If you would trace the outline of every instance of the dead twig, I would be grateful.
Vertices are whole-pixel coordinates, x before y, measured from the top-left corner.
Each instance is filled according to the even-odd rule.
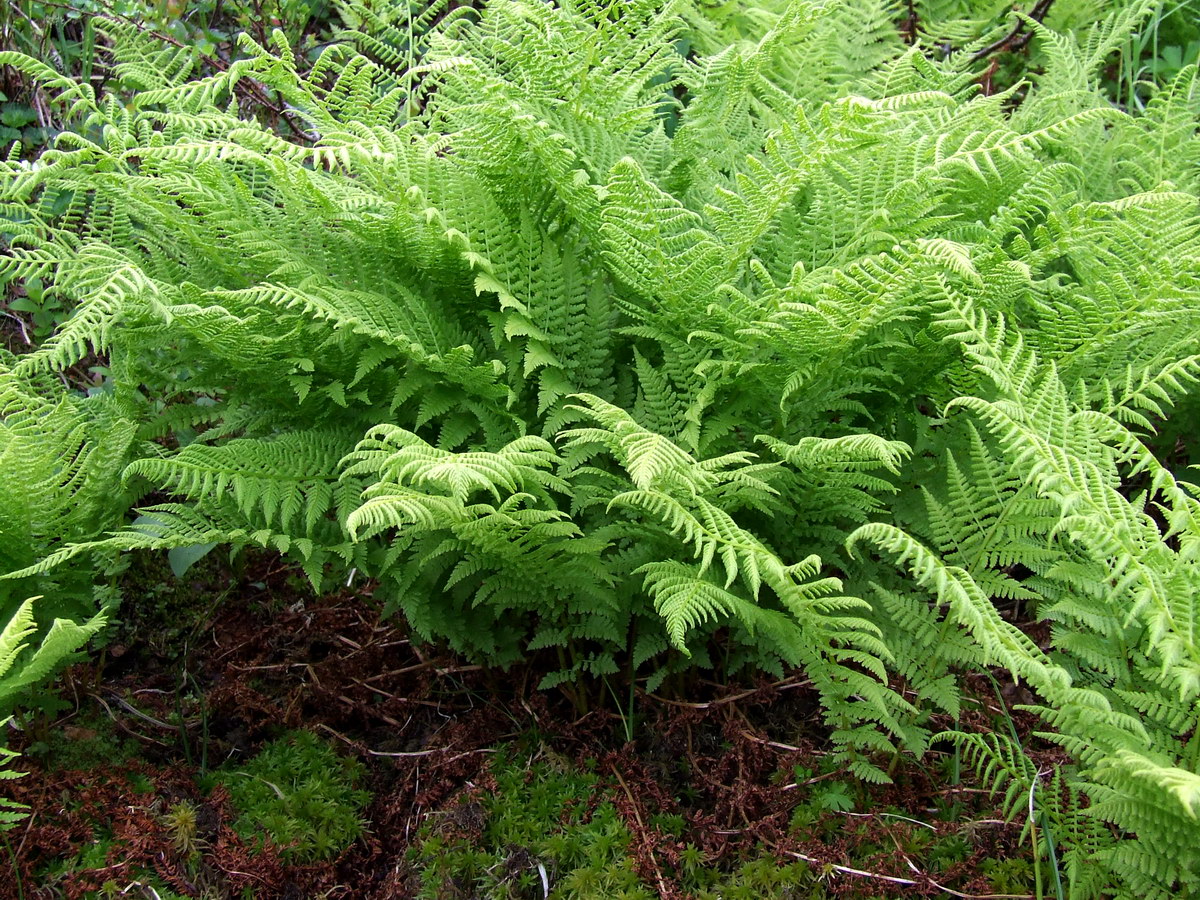
[[[7,311],[3,311],[3,315],[17,323],[24,341],[26,345],[31,345],[32,343],[25,324],[21,318]]]
[[[927,876],[919,880],[884,874],[820,860],[797,851],[785,850],[785,853],[808,863],[845,874],[874,879],[910,886],[921,886],[930,885],[952,896],[968,900],[1032,900],[1032,894],[972,894],[957,891],[940,884]],[[917,874],[922,874],[913,867]]]
[[[177,733],[181,731],[181,727],[164,722],[147,714],[142,712],[119,696],[114,694],[110,694],[109,699],[118,704],[129,713],[142,720],[157,727]]]
[[[646,829],[633,794],[615,765],[610,765],[611,770],[628,797],[636,821],[642,838],[646,841]],[[653,866],[661,896],[666,897],[668,894],[664,878],[653,849],[647,840],[646,848]]]
[[[796,746],[773,741],[754,735],[748,731],[742,731],[741,736],[752,741],[769,747],[787,752],[805,752],[803,748]]]
[[[112,709],[104,699],[97,694],[90,694],[105,710],[114,723],[125,732],[143,741],[155,744],[161,747],[170,749],[170,745],[158,740],[145,735],[130,728],[122,722],[114,713]]]
[[[417,751],[391,752],[373,750],[366,748],[322,722],[318,727],[330,733],[357,751],[371,756],[385,758],[416,758],[430,756],[455,750],[452,746],[433,748]],[[491,753],[498,752],[493,748],[478,748],[460,752],[446,762],[453,761],[468,755],[480,753]]]
[[[807,779],[803,781],[790,783],[779,788],[782,791],[790,790],[820,782],[832,778],[842,777],[845,773],[838,771],[834,771]],[[871,814],[862,814],[866,816]]]
[[[788,690],[811,685],[811,680],[784,679],[765,686],[746,690],[711,701],[703,702],[692,702],[673,700],[651,693],[640,688],[635,688],[638,694],[652,700],[668,705],[682,708],[702,710],[722,706],[758,694],[773,690]]]
[[[18,860],[23,858],[22,854],[31,829],[34,821],[39,814],[39,810],[35,808],[29,814],[21,841],[16,850],[15,856]]]

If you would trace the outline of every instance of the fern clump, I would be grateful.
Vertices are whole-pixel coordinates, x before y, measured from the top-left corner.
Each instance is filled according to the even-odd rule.
[[[1089,860],[1130,896],[1168,896],[1200,883],[1200,855],[1190,839],[1200,807],[1197,767],[1197,499],[1156,452],[1155,431],[1200,378],[1197,69],[1187,66],[1136,114],[1114,106],[1101,91],[1102,69],[1153,4],[1127,3],[1084,33],[1026,20],[1040,66],[1030,81],[989,93],[980,84],[999,7],[925,3],[906,41],[887,2],[775,2],[751,7],[510,0],[443,15],[356,14],[355,28],[303,73],[281,40],[203,78],[191,53],[112,26],[113,66],[140,90],[123,104],[12,52],[0,58],[43,84],[78,125],[32,164],[5,162],[0,189],[13,222],[6,276],[42,280],[76,312],[37,352],[5,361],[5,375],[31,406],[52,375],[102,353],[112,374],[101,397],[79,404],[91,454],[123,499],[168,494],[104,538],[85,531],[43,547],[10,578],[46,577],[69,559],[135,548],[260,545],[294,557],[318,588],[364,572],[422,636],[496,665],[548,650],[559,663],[546,683],[626,672],[651,688],[688,667],[805,671],[820,693],[834,744],[859,777],[883,780],[882,756],[929,747],[932,713],[958,714],[961,672],[1003,665],[1031,687],[1048,734],[1078,760],[1058,798],[1086,796],[1070,821],[1107,823]],[[237,114],[237,80],[250,78],[276,92],[305,127],[286,137]],[[1043,647],[1000,613],[1016,605],[1055,629]],[[851,54],[846,22],[878,36]]]
[[[35,602],[42,597],[32,597],[22,603],[0,631],[0,714],[4,715],[0,728],[8,726],[17,707],[29,690],[45,681],[106,625],[105,615],[100,614],[83,623],[61,618],[55,619],[48,631],[34,639],[39,630],[34,615]],[[26,816],[24,805],[0,796],[0,832],[11,829]],[[5,746],[0,746],[0,781],[21,777],[24,773],[12,771],[9,766],[19,755]]]

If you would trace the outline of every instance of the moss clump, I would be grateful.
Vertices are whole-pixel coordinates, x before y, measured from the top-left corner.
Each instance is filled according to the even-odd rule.
[[[327,743],[308,732],[295,731],[273,741],[244,766],[223,771],[218,778],[228,789],[238,816],[232,827],[243,838],[261,847],[267,841],[281,849],[281,857],[290,862],[316,862],[336,857],[361,835],[364,825],[360,812],[370,799],[370,793],[359,788],[366,770],[359,762],[338,755]]]

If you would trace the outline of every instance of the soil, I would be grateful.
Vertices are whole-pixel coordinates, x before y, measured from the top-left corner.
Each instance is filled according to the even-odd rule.
[[[89,716],[109,722],[131,750],[88,767],[64,768],[33,751],[18,762],[29,776],[5,784],[9,796],[30,806],[31,816],[7,834],[17,877],[0,880],[0,898],[83,897],[108,885],[135,885],[138,872],[152,872],[178,892],[192,896],[276,898],[401,898],[415,896],[418,876],[404,860],[424,820],[439,815],[467,834],[480,830],[479,794],[488,789],[493,752],[533,732],[547,753],[590,768],[602,777],[594,802],[611,801],[635,838],[631,850],[643,880],[669,899],[687,896],[672,878],[686,843],[703,849],[710,864],[729,867],[767,851],[782,864],[801,859],[823,868],[830,896],[948,896],[946,884],[960,896],[993,894],[978,863],[1020,852],[1020,825],[1004,825],[984,790],[947,784],[924,763],[906,762],[894,772],[894,784],[872,788],[870,809],[902,812],[832,812],[833,826],[798,835],[789,822],[807,784],[850,776],[834,771],[814,776],[798,786],[780,773],[817,770],[829,747],[817,697],[801,675],[746,685],[696,682],[685,701],[637,692],[632,742],[622,712],[608,707],[583,712],[563,693],[535,689],[543,673],[536,664],[492,672],[421,645],[397,618],[381,620],[370,598],[370,585],[315,599],[278,560],[253,560],[238,579],[218,569],[183,583],[174,595],[124,607],[129,617],[100,656],[67,671],[61,693],[69,709],[30,725],[13,744],[20,751],[54,735],[68,743],[93,736]],[[337,860],[319,865],[286,864],[275,849],[252,849],[233,830],[228,795],[219,787],[207,794],[196,783],[201,770],[251,755],[281,730],[301,728],[323,735],[369,767],[368,831]],[[960,802],[962,819],[976,821],[968,858],[931,877],[904,854],[900,839],[917,826],[948,835],[963,828],[934,814]],[[165,815],[180,799],[195,804],[202,864],[187,866]],[[114,836],[103,865],[46,880],[46,870],[92,845],[99,824]],[[666,833],[651,823],[666,813],[686,822],[682,835]],[[183,595],[191,597],[191,618],[178,619]]]

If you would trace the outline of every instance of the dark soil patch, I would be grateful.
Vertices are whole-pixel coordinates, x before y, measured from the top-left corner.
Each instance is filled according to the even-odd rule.
[[[131,620],[101,660],[69,671],[65,691],[77,710],[40,728],[69,741],[72,722],[86,714],[102,717],[137,753],[86,769],[54,770],[52,758],[29,754],[20,761],[30,776],[9,784],[10,797],[31,806],[32,816],[9,834],[20,878],[0,882],[0,897],[80,897],[114,884],[121,890],[147,872],[186,896],[403,898],[415,895],[416,876],[404,858],[431,815],[454,834],[477,837],[482,827],[479,799],[495,787],[489,766],[494,752],[533,735],[547,753],[598,773],[600,788],[590,803],[612,802],[634,838],[630,853],[644,882],[666,897],[686,897],[673,876],[688,845],[702,850],[709,865],[732,867],[766,850],[782,863],[803,859],[824,870],[826,892],[833,896],[939,896],[947,882],[963,893],[992,893],[978,863],[1019,853],[1018,827],[1003,825],[983,792],[949,785],[920,764],[901,765],[893,785],[862,787],[852,809],[828,809],[809,828],[794,828],[796,810],[845,773],[821,769],[827,752],[817,698],[801,676],[740,686],[699,685],[689,701],[639,694],[631,742],[621,713],[599,708],[581,716],[565,695],[533,690],[542,673],[534,667],[494,673],[419,646],[397,620],[379,620],[366,589],[323,598],[304,597],[292,572],[259,559],[231,591],[229,576],[218,568],[187,583],[200,596],[227,595],[219,607],[191,622]],[[328,738],[368,766],[368,832],[332,863],[287,865],[275,851],[255,852],[228,825],[234,817],[222,788],[206,793],[196,781],[202,770],[247,757],[283,730],[303,728]],[[941,837],[961,831],[964,819],[977,821],[964,857],[929,879],[903,850],[923,830]],[[186,858],[166,813],[181,800],[197,810],[196,855]],[[48,879],[46,873],[94,845],[99,834],[108,843],[101,864]],[[958,802],[960,822],[945,822],[937,813]],[[666,817],[683,824],[672,832],[656,824]],[[39,737],[30,732],[16,742],[27,750]]]

